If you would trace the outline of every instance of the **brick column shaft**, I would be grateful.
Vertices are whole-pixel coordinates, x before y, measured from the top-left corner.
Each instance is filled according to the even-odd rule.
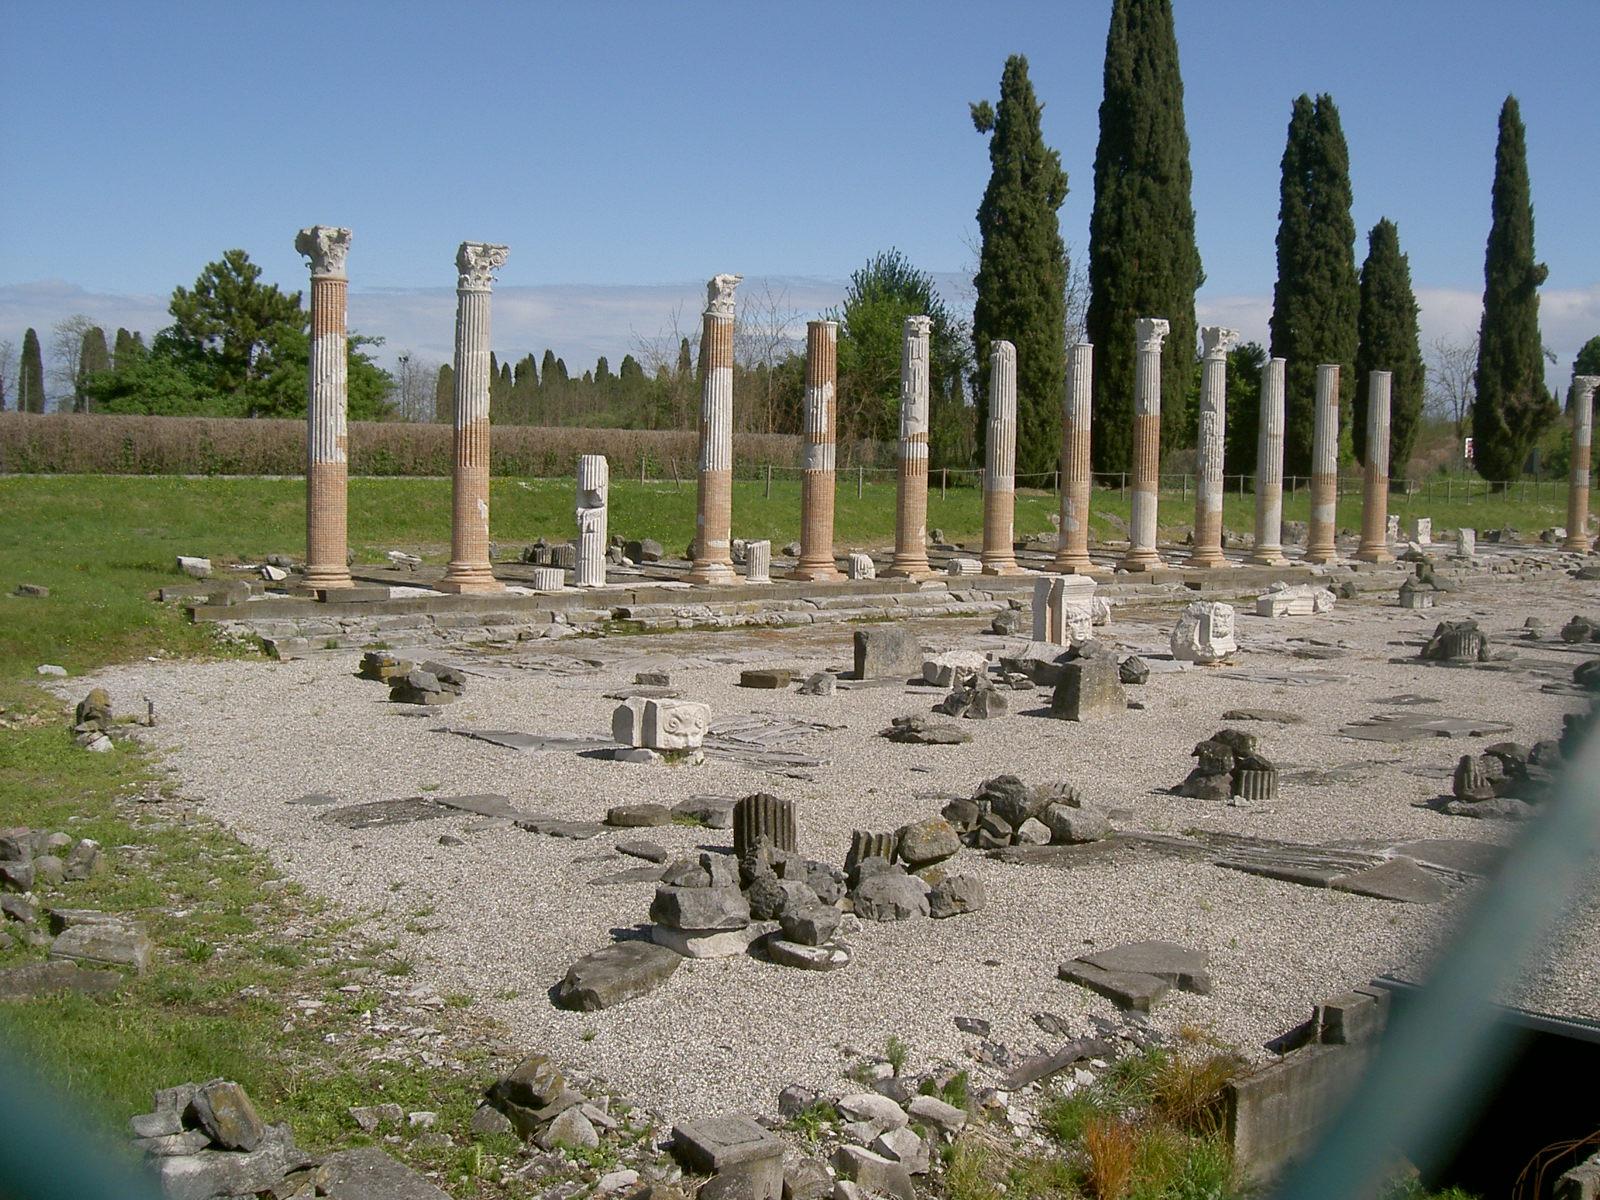
[[[1361,540],[1355,558],[1360,561],[1376,563],[1393,561],[1393,555],[1388,542],[1388,521],[1387,506],[1389,487],[1391,411],[1391,372],[1374,371],[1369,374],[1367,412],[1365,436],[1366,456],[1364,479]]]
[[[1161,348],[1170,327],[1167,320],[1156,318],[1140,318],[1135,321],[1137,346],[1130,532],[1130,546],[1120,565],[1131,571],[1147,571],[1163,565],[1156,549],[1159,487],[1161,394]]]
[[[1566,550],[1587,553],[1592,546],[1587,531],[1590,503],[1590,471],[1592,436],[1592,415],[1594,395],[1600,384],[1600,376],[1574,376],[1573,427],[1568,510],[1567,535],[1563,545]]]
[[[1317,367],[1311,485],[1311,516],[1304,560],[1315,565],[1337,561],[1336,543],[1339,434],[1339,387],[1340,365],[1320,363]]]
[[[923,578],[932,575],[926,548],[928,474],[929,380],[929,344],[930,318],[924,315],[906,317],[903,328],[901,376],[901,426],[897,499],[896,547],[891,565],[882,573],[886,578]]]
[[[1010,341],[997,340],[992,343],[989,382],[989,406],[986,430],[986,467],[984,477],[984,540],[981,556],[983,574],[1010,575],[1022,573],[1016,562],[1013,546],[1015,499],[1015,462],[1017,419],[1016,349]]]
[[[311,333],[308,370],[307,465],[307,538],[306,585],[312,589],[347,588],[353,586],[347,563],[347,476],[348,466],[347,385],[348,377],[346,260],[352,233],[344,228],[316,226],[301,230],[295,241],[297,251],[311,259]]]
[[[1271,358],[1262,367],[1255,491],[1255,532],[1252,552],[1247,559],[1249,563],[1275,566],[1287,563],[1281,546],[1283,466],[1285,427],[1285,358]]]
[[[1228,565],[1222,551],[1223,476],[1225,436],[1227,356],[1237,343],[1237,331],[1219,326],[1207,326],[1201,330],[1203,361],[1197,451],[1198,469],[1193,551],[1187,564],[1192,567],[1223,567]]]
[[[1063,410],[1061,463],[1061,503],[1058,551],[1053,564],[1055,570],[1062,573],[1087,573],[1092,566],[1088,553],[1089,518],[1093,481],[1090,458],[1093,362],[1093,345],[1081,341],[1069,350],[1067,380]]]
[[[834,561],[833,540],[836,482],[836,437],[837,322],[824,320],[808,321],[803,422],[803,458],[801,482],[801,555],[789,578],[810,581],[831,581],[843,578]]]
[[[742,275],[718,275],[708,282],[708,305],[703,315],[701,358],[703,368],[697,520],[694,562],[686,578],[689,582],[711,585],[730,585],[737,582],[731,554],[731,505],[732,464],[734,291]]]

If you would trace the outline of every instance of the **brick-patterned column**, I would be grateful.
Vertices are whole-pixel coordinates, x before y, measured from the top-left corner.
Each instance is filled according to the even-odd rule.
[[[1255,481],[1255,532],[1252,552],[1247,559],[1248,563],[1273,566],[1284,565],[1287,561],[1281,546],[1283,467],[1285,428],[1285,387],[1286,359],[1272,357],[1262,366],[1261,379],[1257,458]]]
[[[1193,539],[1194,548],[1188,566],[1205,568],[1224,567],[1229,565],[1222,552],[1223,475],[1225,439],[1227,355],[1237,345],[1238,331],[1218,326],[1208,326],[1201,329],[1202,369],[1198,432],[1196,512]]]
[[[1065,574],[1088,573],[1092,565],[1088,553],[1089,516],[1093,481],[1090,456],[1093,355],[1093,344],[1081,342],[1070,348],[1062,425],[1060,526],[1057,552],[1053,565],[1054,570]]]
[[[834,560],[833,545],[835,497],[837,322],[813,319],[807,325],[803,434],[801,555],[788,578],[809,581],[834,581],[843,577]]]
[[[581,455],[577,463],[575,517],[578,534],[574,587],[600,587],[606,584],[606,557],[608,534],[609,466],[605,455]]]
[[[1133,467],[1129,549],[1119,565],[1131,571],[1147,571],[1163,565],[1156,549],[1160,458],[1161,365],[1162,344],[1170,329],[1169,321],[1157,318],[1137,318],[1135,324],[1137,355],[1136,359]]]
[[[1333,563],[1338,559],[1336,542],[1339,434],[1339,384],[1340,366],[1336,364],[1319,364],[1317,368],[1311,482],[1311,517],[1304,561],[1315,564]]]
[[[731,494],[733,451],[733,339],[735,312],[734,291],[743,276],[735,274],[719,274],[707,282],[708,307],[704,310],[701,342],[702,392],[697,517],[694,561],[686,579],[694,584],[729,585],[737,582],[731,554]]]
[[[991,347],[988,420],[986,427],[986,467],[984,477],[984,540],[981,555],[984,574],[1010,575],[1023,573],[1016,562],[1013,546],[1017,409],[1016,350],[1010,341],[995,340]]]
[[[347,278],[345,264],[352,236],[348,228],[315,226],[300,230],[294,242],[297,251],[311,260],[311,331],[308,378],[307,497],[307,555],[305,582],[310,589],[348,588],[353,586],[347,563]]]
[[[1592,433],[1592,414],[1595,391],[1600,385],[1600,376],[1575,376],[1573,380],[1573,427],[1567,529],[1567,535],[1563,544],[1565,549],[1586,554],[1592,546],[1587,532],[1590,503],[1590,472]]]
[[[492,574],[489,551],[490,365],[490,299],[494,274],[508,258],[508,246],[464,241],[457,250],[458,301],[454,357],[455,410],[452,545],[452,556],[438,590],[453,593],[500,592],[504,587]]]
[[[1393,555],[1388,542],[1388,518],[1387,507],[1389,487],[1391,408],[1391,372],[1373,370],[1369,375],[1365,440],[1366,450],[1361,539],[1355,558],[1360,561],[1379,563],[1393,561]]]
[[[896,546],[892,562],[882,575],[887,578],[924,578],[932,575],[926,549],[927,496],[929,463],[929,334],[932,320],[923,314],[904,319],[901,373],[901,417],[897,506]]]

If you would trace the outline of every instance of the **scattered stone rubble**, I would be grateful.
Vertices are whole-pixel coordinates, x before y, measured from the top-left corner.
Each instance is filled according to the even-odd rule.
[[[72,731],[75,744],[91,751],[106,752],[114,748],[114,743],[135,738],[137,727],[152,727],[156,723],[154,703],[146,699],[146,711],[143,716],[120,721],[114,716],[109,695],[104,688],[95,687],[75,707]]]
[[[1078,844],[1101,840],[1113,832],[1109,818],[1099,809],[1086,805],[1076,788],[1062,781],[1030,786],[1014,775],[1004,774],[984,781],[970,799],[952,799],[940,811],[963,844],[985,851],[1001,850],[1013,845]]]
[[[0,950],[8,949],[19,939],[33,945],[52,945],[51,934],[63,934],[69,925],[82,925],[87,918],[102,916],[81,910],[45,909],[49,933],[40,928],[38,899],[35,893],[93,877],[107,869],[108,861],[98,842],[91,839],[75,839],[66,833],[11,827],[0,830]],[[72,948],[86,941],[82,933],[58,940],[62,949],[57,959],[81,959],[91,962],[107,961],[103,954],[75,953]],[[148,960],[149,942],[136,927],[142,954],[127,963],[141,969]]]
[[[459,669],[432,660],[417,664],[382,651],[370,651],[363,654],[357,672],[358,677],[387,684],[390,688],[390,702],[417,705],[438,705],[450,703],[465,692],[467,675]]]
[[[1563,760],[1560,742],[1549,738],[1530,747],[1514,742],[1502,742],[1489,746],[1482,753],[1463,755],[1458,762],[1452,778],[1452,797],[1440,806],[1448,815],[1519,820],[1532,815],[1533,807],[1546,793]]]
[[[1278,768],[1258,751],[1258,736],[1236,729],[1224,729],[1194,747],[1192,753],[1199,761],[1184,781],[1175,790],[1177,795],[1237,805],[1277,799]]]
[[[1256,598],[1255,607],[1256,615],[1266,617],[1302,616],[1326,613],[1332,611],[1336,600],[1335,594],[1328,588],[1312,584],[1291,585],[1279,580]]]

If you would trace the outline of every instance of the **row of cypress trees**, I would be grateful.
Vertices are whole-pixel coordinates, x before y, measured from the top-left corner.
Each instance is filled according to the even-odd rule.
[[[1183,93],[1171,0],[1114,0],[1105,56],[1090,228],[1086,338],[1095,344],[1093,453],[1097,470],[1126,471],[1132,452],[1135,317],[1162,316],[1171,323],[1162,358],[1163,445],[1192,445],[1197,391],[1195,295],[1205,278],[1196,243]],[[1316,365],[1341,363],[1341,446],[1364,460],[1366,379],[1373,369],[1392,372],[1391,464],[1398,473],[1409,460],[1422,414],[1424,382],[1415,297],[1397,226],[1385,217],[1369,231],[1367,258],[1357,273],[1348,150],[1333,99],[1326,94],[1294,100],[1281,167],[1277,273],[1270,324],[1270,354],[1287,359],[1285,471],[1304,475],[1310,471]],[[1047,473],[1056,463],[1064,369],[1066,255],[1056,215],[1069,190],[1058,152],[1046,146],[1025,57],[1014,54],[1004,66],[998,104],[973,104],[974,127],[990,136],[991,175],[977,214],[981,240],[972,335],[978,363],[978,431],[981,439],[987,412],[987,360],[991,341],[1005,337],[1018,347],[1017,471],[1022,475]],[[1536,291],[1546,271],[1534,261],[1524,134],[1514,97],[1502,109],[1473,423],[1477,469],[1488,479],[1514,479],[1556,409],[1544,386]]]

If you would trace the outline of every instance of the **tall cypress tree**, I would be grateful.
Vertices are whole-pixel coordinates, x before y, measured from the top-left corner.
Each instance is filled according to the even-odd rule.
[[[140,348],[135,340],[135,336],[126,329],[119,327],[116,332],[113,348],[112,368],[120,370],[130,365],[136,357]]]
[[[75,374],[74,411],[79,412],[89,411],[89,399],[84,387],[92,375],[110,370],[111,363],[104,330],[96,325],[84,331],[81,339],[78,366]]]
[[[1285,472],[1292,475],[1310,474],[1314,429],[1316,367],[1332,362],[1340,365],[1341,446],[1346,444],[1356,386],[1355,361],[1358,339],[1359,284],[1354,259],[1355,228],[1351,214],[1352,198],[1348,152],[1336,106],[1326,93],[1313,99],[1303,94],[1294,101],[1282,163],[1276,281],[1270,328],[1270,354],[1286,359]]]
[[[973,324],[978,382],[976,393],[978,448],[981,454],[987,414],[989,353],[993,340],[1011,340],[1017,352],[1016,471],[1023,476],[1048,473],[1058,461],[1061,400],[1065,368],[1064,338],[1066,265],[1057,212],[1066,197],[1069,185],[1057,151],[1044,144],[1040,122],[1042,109],[1029,82],[1026,57],[1012,54],[1004,65],[997,107],[985,101],[971,106],[974,124],[980,133],[990,134],[991,175],[977,213],[981,244]]]
[[[1358,332],[1352,412],[1352,440],[1357,460],[1366,462],[1366,426],[1369,374],[1377,369],[1391,372],[1390,474],[1403,477],[1419,429],[1424,397],[1424,370],[1419,340],[1418,309],[1412,288],[1408,258],[1401,250],[1396,224],[1384,218],[1368,234],[1368,253],[1360,272]]]
[[[41,347],[36,330],[30,327],[25,332],[21,356],[17,390],[17,411],[40,413],[45,411],[44,373]]]
[[[1100,469],[1126,470],[1131,459],[1135,354],[1134,321],[1140,317],[1166,318],[1171,326],[1162,353],[1163,446],[1191,445],[1197,429],[1187,402],[1196,373],[1195,293],[1204,278],[1194,233],[1189,147],[1183,109],[1183,89],[1170,0],[1114,0],[1106,47],[1089,248],[1090,299],[1086,317],[1087,336],[1095,345],[1092,447]]]
[[[552,349],[547,348],[544,352],[538,374],[541,388],[546,390],[556,388],[560,381],[559,374],[557,368],[557,359]]]
[[[1534,229],[1524,130],[1516,98],[1508,96],[1500,112],[1492,201],[1492,223],[1486,247],[1484,297],[1472,421],[1475,470],[1491,481],[1519,479],[1529,451],[1542,430],[1557,416],[1557,409],[1545,386],[1543,353],[1538,324],[1538,286],[1546,280],[1547,268],[1534,260]]]
[[[453,366],[448,363],[440,365],[435,391],[434,419],[436,423],[453,425],[455,417],[454,378]]]

